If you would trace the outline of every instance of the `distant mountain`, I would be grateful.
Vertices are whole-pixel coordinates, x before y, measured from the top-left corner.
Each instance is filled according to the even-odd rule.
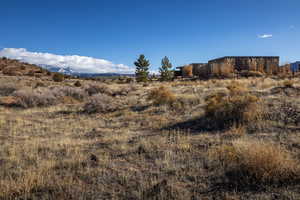
[[[136,75],[132,74],[128,74],[114,73],[113,73],[74,73],[71,75],[85,78],[96,77],[108,77],[123,76],[130,76],[132,77]]]
[[[60,67],[56,66],[46,65],[41,64],[39,66],[52,72],[57,72],[62,73],[68,75],[76,76],[81,77],[86,77],[86,78],[91,77],[108,76],[112,76],[110,77],[117,76],[134,76],[134,74],[130,74],[114,73],[82,73],[74,71],[71,67]]]
[[[73,70],[69,67],[61,67],[48,65],[40,64],[39,66],[52,72],[57,72],[69,75],[72,75],[76,72]]]

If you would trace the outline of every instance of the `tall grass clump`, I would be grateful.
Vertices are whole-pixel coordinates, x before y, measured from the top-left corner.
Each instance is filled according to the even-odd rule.
[[[221,93],[217,93],[208,97],[206,100],[206,106],[204,107],[205,111],[205,116],[209,121],[209,122],[214,129],[226,129],[231,127],[234,125],[243,125],[254,122],[255,120],[259,119],[261,112],[259,105],[259,98],[253,95],[249,94],[246,89],[242,86],[238,85],[231,85],[228,87],[229,93],[228,95]]]
[[[234,141],[230,144],[225,144],[211,150],[209,156],[218,169],[221,170],[221,176],[231,183],[236,186],[268,184],[287,184],[300,178],[299,163],[292,155],[291,153],[278,144],[247,138],[242,138]]]
[[[148,100],[152,101],[154,105],[173,105],[175,103],[176,99],[175,95],[167,88],[163,86],[161,86],[161,87],[153,89],[152,89],[148,95]]]

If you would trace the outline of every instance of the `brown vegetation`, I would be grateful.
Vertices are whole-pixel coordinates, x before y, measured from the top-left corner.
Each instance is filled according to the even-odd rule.
[[[64,75],[60,73],[54,73],[53,78],[52,76],[53,80],[53,81],[58,82],[62,82],[64,79]]]
[[[300,173],[299,162],[293,157],[291,153],[278,144],[251,139],[243,139],[233,140],[231,144],[222,145],[212,150],[211,155],[214,160],[218,163],[218,166],[222,168],[224,175],[232,184],[236,184],[239,187],[247,187],[244,185],[271,184],[287,184],[300,179]]]
[[[283,80],[253,77],[231,80],[223,80],[159,82],[150,82],[145,85],[106,80],[105,84],[98,80],[67,79],[61,82],[54,82],[51,77],[21,76],[6,76],[0,76],[0,199],[263,199],[299,199],[299,168],[300,154],[299,115],[300,103],[299,98],[300,78],[294,78],[292,87],[285,87]],[[76,81],[80,81],[81,87],[75,87]]]
[[[105,94],[96,94],[89,98],[89,99],[83,108],[84,112],[89,113],[104,113],[116,111],[119,107],[119,106],[112,97],[109,96]]]
[[[151,90],[148,96],[148,100],[150,100],[156,105],[171,105],[175,102],[176,98],[175,96],[170,90],[163,86],[162,86],[158,88],[156,88]]]
[[[227,87],[230,91],[229,95],[221,93],[217,93],[211,96],[206,99],[207,104],[205,107],[205,114],[208,119],[212,122],[214,128],[219,128],[221,129],[228,128],[234,125],[243,125],[247,123],[252,123],[259,118],[261,111],[261,107],[259,107],[259,98],[253,95],[249,94],[245,88],[236,83],[233,83]]]

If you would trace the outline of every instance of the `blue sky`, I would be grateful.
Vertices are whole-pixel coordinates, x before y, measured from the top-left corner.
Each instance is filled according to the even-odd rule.
[[[77,55],[97,58],[131,67],[139,54],[143,53],[150,59],[152,70],[156,70],[160,65],[160,60],[165,56],[169,57],[174,66],[196,62],[204,62],[217,57],[247,55],[251,56],[260,55],[264,56],[271,55],[281,56],[281,62],[300,60],[300,0],[294,0],[84,0],[29,0],[23,1],[17,0],[1,1],[0,14],[0,48],[25,48],[29,52],[49,53],[59,55]]]

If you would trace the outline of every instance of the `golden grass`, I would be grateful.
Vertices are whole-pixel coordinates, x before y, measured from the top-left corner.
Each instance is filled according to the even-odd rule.
[[[237,179],[242,183],[247,184],[251,184],[260,182],[263,183],[280,183],[289,182],[299,178],[300,174],[299,166],[299,162],[293,157],[291,153],[279,145],[274,143],[252,139],[247,138],[243,138],[232,141],[232,143],[228,145],[224,145],[212,150],[211,155],[219,164],[224,170],[225,174],[230,172],[233,177],[228,178]]]
[[[262,78],[236,79],[237,84],[229,80],[189,81],[164,83],[152,82],[145,87],[138,85],[110,83],[102,87],[102,83],[84,80],[80,80],[82,87],[75,87],[76,79],[57,82],[29,77],[3,77],[3,81],[13,80],[21,86],[18,90],[27,87],[35,88],[37,81],[45,82],[45,88],[73,87],[72,91],[64,91],[64,97],[58,105],[23,109],[0,106],[0,199],[146,199],[244,199],[246,194],[250,198],[272,199],[274,194],[286,194],[282,198],[298,199],[300,195],[293,178],[289,178],[292,174],[297,177],[297,167],[294,165],[299,163],[299,134],[287,126],[279,130],[270,128],[252,132],[248,131],[248,124],[253,125],[256,109],[261,112],[261,107],[256,107],[260,100],[252,99],[251,93],[261,89]],[[84,105],[89,102],[89,94],[84,98],[78,98],[79,102],[74,101],[73,96],[77,96],[77,90],[85,90],[91,85],[99,85],[100,89],[96,86],[96,90],[90,90],[92,94],[105,93],[109,97],[107,102],[101,101],[105,109],[111,104],[119,103],[115,109],[105,112],[95,112],[88,115],[82,112]],[[225,177],[231,181],[228,185],[236,181],[230,174],[233,169],[248,176],[240,176],[241,181],[263,180],[268,187],[266,191],[251,190],[245,193],[242,188],[235,188],[234,191],[224,188],[219,190],[216,182]],[[198,120],[204,118],[206,123],[213,124],[214,120],[205,118],[205,110],[211,101],[216,101],[213,106],[221,123],[231,117],[241,116],[242,122],[237,119],[228,130],[206,130]],[[268,94],[266,89],[264,96],[259,97],[275,105],[279,103],[271,98],[284,99],[284,94]],[[265,79],[265,83],[270,83],[270,88],[282,84],[282,80]],[[149,93],[156,91],[154,99],[148,100]],[[156,99],[163,103],[158,106],[151,105]],[[296,106],[300,105],[294,95],[290,100],[294,100]],[[179,105],[184,105],[180,110],[172,108]],[[288,151],[277,143],[279,142],[290,150]],[[295,78],[295,88],[300,81]],[[228,115],[221,114],[224,109]],[[165,89],[158,90],[163,84]],[[253,139],[245,138],[249,134]],[[259,138],[266,138],[262,142]]]
[[[153,89],[152,89],[148,95],[148,100],[152,101],[155,105],[171,105],[175,102],[176,98],[175,96],[170,90],[163,86],[161,86],[161,87]]]
[[[232,87],[234,88],[229,88],[230,92],[230,96],[220,93],[211,96],[206,100],[207,104],[205,107],[205,113],[206,117],[210,119],[218,128],[222,129],[231,127],[233,125],[241,125],[253,122],[259,118],[261,111],[259,108],[258,103],[259,99],[256,96],[248,94],[244,94],[244,91],[237,87]]]

